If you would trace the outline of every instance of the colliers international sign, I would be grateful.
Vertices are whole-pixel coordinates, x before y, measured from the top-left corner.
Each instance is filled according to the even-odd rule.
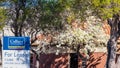
[[[30,50],[29,52],[30,48],[30,38],[28,37],[4,37],[3,40],[3,46],[2,57],[2,61],[3,67],[1,68],[30,68]]]

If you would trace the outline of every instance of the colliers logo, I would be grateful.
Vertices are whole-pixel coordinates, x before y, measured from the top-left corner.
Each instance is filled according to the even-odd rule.
[[[9,38],[9,43],[8,48],[11,49],[24,49],[25,47],[25,43],[23,42],[25,42],[24,38]]]

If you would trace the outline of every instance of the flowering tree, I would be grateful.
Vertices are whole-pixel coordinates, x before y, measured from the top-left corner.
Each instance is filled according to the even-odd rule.
[[[67,29],[63,32],[62,32],[54,38],[58,41],[58,45],[60,46],[61,45],[67,45],[71,47],[71,49],[76,50],[77,50],[78,46],[78,45],[86,47],[90,47],[89,50],[90,48],[93,52],[95,46],[96,47],[102,47],[106,46],[108,39],[109,38],[105,33],[102,27],[102,23],[99,21],[95,21],[97,20],[93,17],[89,17],[85,23],[87,24],[87,27],[83,29],[79,28],[81,27],[73,28],[69,27],[71,26],[67,27]]]

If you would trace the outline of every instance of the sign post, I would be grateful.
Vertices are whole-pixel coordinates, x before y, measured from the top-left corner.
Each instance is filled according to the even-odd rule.
[[[3,41],[2,56],[2,66],[3,64],[2,68],[30,68],[30,38],[28,37],[3,37]]]

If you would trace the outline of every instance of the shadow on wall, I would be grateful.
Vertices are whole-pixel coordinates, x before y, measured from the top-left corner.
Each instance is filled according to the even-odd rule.
[[[106,57],[107,59],[106,53],[100,52],[96,52],[92,54],[91,53],[90,57],[87,61],[87,63],[86,68],[104,68],[106,63]],[[77,68],[82,68],[82,62],[80,58],[79,59],[79,67]]]
[[[68,68],[68,54],[61,54],[57,55],[53,54],[41,54],[40,59],[40,63],[39,61],[40,67],[38,68]]]

